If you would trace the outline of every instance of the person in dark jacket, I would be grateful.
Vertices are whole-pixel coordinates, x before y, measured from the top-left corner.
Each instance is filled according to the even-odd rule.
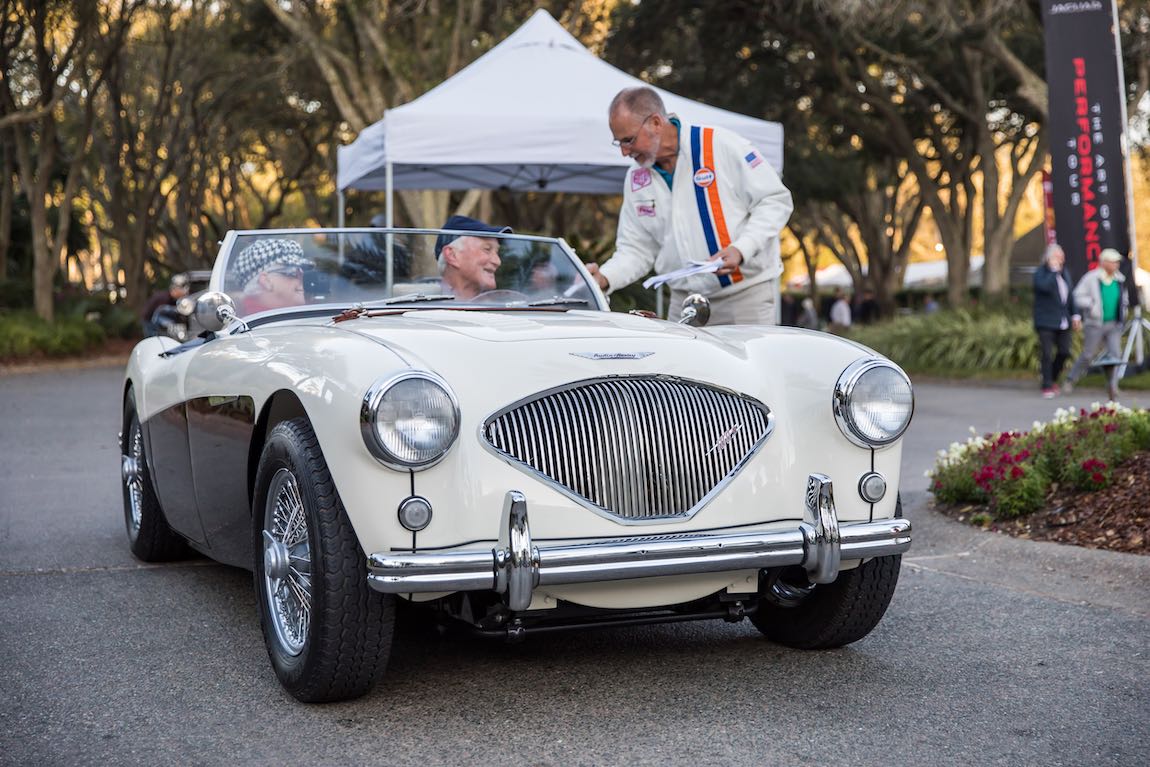
[[[159,335],[163,332],[163,324],[160,320],[175,311],[175,306],[179,299],[187,295],[189,291],[189,277],[183,273],[172,275],[168,289],[160,290],[151,295],[141,310],[140,317],[144,337]]]
[[[1059,394],[1058,380],[1063,368],[1070,357],[1071,331],[1081,328],[1081,320],[1076,311],[1071,280],[1065,269],[1065,253],[1059,245],[1052,243],[1045,252],[1043,262],[1036,270],[1033,277],[1034,299],[1034,325],[1039,338],[1042,396],[1046,399]]]

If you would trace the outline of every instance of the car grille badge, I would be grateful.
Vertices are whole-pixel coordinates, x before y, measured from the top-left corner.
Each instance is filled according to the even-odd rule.
[[[737,433],[744,427],[741,423],[733,426],[723,433],[704,455],[709,455],[728,446]]]
[[[574,356],[594,360],[634,360],[646,358],[654,354],[654,352],[646,351],[641,352],[570,352]]]

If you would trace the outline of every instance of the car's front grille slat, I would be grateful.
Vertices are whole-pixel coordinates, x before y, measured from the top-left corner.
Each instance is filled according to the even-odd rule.
[[[664,376],[634,376],[586,381],[543,394],[516,404],[487,419],[483,437],[498,451],[606,514],[626,520],[637,520],[679,517],[692,513],[713,490],[730,480],[745,461],[768,437],[772,428],[770,409],[750,397],[698,383]]]

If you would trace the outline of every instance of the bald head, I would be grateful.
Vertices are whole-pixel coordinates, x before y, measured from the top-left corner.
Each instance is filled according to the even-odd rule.
[[[623,110],[632,115],[657,115],[666,120],[668,116],[663,101],[654,89],[646,86],[622,89],[611,101],[608,112],[608,117],[612,118]]]

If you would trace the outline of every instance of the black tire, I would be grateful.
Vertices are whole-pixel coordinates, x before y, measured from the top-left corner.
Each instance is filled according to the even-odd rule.
[[[124,406],[121,454],[121,479],[124,507],[124,519],[130,549],[136,557],[146,562],[160,562],[187,558],[190,553],[186,540],[172,530],[164,516],[149,473],[144,442],[133,391],[129,389]]]
[[[843,646],[864,638],[875,628],[886,612],[897,585],[901,564],[901,555],[874,558],[851,570],[842,571],[832,584],[810,585],[801,568],[792,568],[765,578],[762,588],[765,593],[751,619],[755,626],[770,640],[796,649],[829,649]],[[895,517],[903,517],[900,494],[896,500]]]
[[[395,598],[372,590],[367,581],[366,558],[346,514],[313,431],[306,419],[299,418],[277,424],[270,432],[260,458],[253,504],[253,539],[255,582],[263,636],[275,673],[286,690],[302,702],[314,703],[347,700],[367,694],[385,672],[394,632]],[[303,510],[295,523],[285,524],[295,503]],[[311,609],[305,613],[298,608],[305,600]]]
[[[862,639],[872,631],[884,615],[897,585],[902,555],[874,558],[853,569],[841,572],[833,583],[806,588],[804,575],[798,574],[793,583],[788,583],[785,572],[776,580],[772,578],[765,580],[764,589],[779,589],[787,596],[781,600],[773,594],[761,598],[757,611],[751,617],[752,622],[771,641],[798,649],[826,649],[840,647]]]

